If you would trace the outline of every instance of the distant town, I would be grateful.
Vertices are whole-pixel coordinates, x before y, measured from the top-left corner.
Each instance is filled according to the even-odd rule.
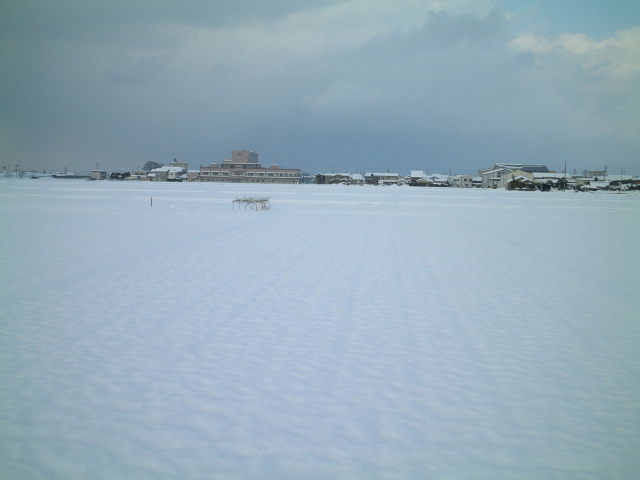
[[[259,153],[248,150],[233,150],[229,159],[190,171],[187,163],[175,160],[164,165],[148,161],[142,170],[126,172],[108,172],[99,168],[85,173],[63,171],[49,174],[43,172],[23,171],[17,166],[15,171],[3,167],[4,177],[39,178],[45,176],[62,179],[110,180],[121,181],[258,183],[285,184],[311,183],[329,185],[367,185],[448,188],[483,188],[534,191],[569,190],[582,191],[621,191],[640,190],[640,177],[623,174],[611,174],[606,170],[584,170],[582,174],[552,171],[544,164],[497,163],[486,169],[479,170],[477,175],[428,174],[421,170],[413,170],[407,175],[393,172],[349,173],[320,173],[313,175],[304,174],[298,168],[284,168],[276,164],[266,167],[259,162]]]

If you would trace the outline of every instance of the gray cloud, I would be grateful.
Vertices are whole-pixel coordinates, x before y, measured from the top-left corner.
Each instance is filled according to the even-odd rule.
[[[5,108],[0,115],[3,164],[11,165],[19,155],[23,164],[52,168],[92,166],[96,161],[110,168],[132,168],[149,160],[165,161],[178,156],[195,166],[221,160],[234,148],[254,148],[269,162],[315,170],[330,168],[407,170],[417,168],[445,171],[472,172],[495,161],[541,161],[559,168],[565,160],[577,168],[619,163],[622,167],[637,163],[638,141],[627,133],[636,126],[638,72],[633,68],[633,38],[615,37],[607,46],[605,55],[583,38],[546,39],[515,34],[505,12],[494,7],[483,14],[434,12],[410,2],[389,6],[382,2],[337,1],[297,2],[244,2],[22,2],[5,11],[2,56],[7,69],[0,95]]]

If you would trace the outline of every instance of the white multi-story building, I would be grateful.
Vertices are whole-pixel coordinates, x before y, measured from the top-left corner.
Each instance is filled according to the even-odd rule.
[[[189,181],[208,182],[256,183],[272,183],[295,184],[300,183],[301,173],[299,169],[288,169],[280,168],[279,165],[273,165],[269,168],[263,167],[258,161],[258,153],[246,150],[238,150],[232,152],[232,159],[226,159],[220,164],[213,163],[208,167],[201,167],[199,171],[193,171],[189,172]]]

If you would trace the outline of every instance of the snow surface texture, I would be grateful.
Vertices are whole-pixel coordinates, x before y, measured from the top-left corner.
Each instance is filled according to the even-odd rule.
[[[2,479],[568,479],[632,479],[640,473],[640,250],[640,195],[519,192],[385,187],[221,185],[2,179],[0,183],[0,292],[0,466]],[[232,199],[251,195],[271,198],[271,211],[232,209]]]

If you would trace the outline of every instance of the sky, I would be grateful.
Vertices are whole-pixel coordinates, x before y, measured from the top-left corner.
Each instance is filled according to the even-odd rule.
[[[334,171],[356,172],[425,170],[431,173],[474,173],[497,162],[543,163],[556,170],[610,169],[640,176],[640,2],[615,0],[385,0],[184,0],[180,2],[165,0],[0,0],[0,167],[54,171],[62,169],[128,171],[153,161],[163,164],[176,159],[188,162],[191,169],[229,158],[233,149],[257,150],[264,165],[277,164],[311,173]]]

